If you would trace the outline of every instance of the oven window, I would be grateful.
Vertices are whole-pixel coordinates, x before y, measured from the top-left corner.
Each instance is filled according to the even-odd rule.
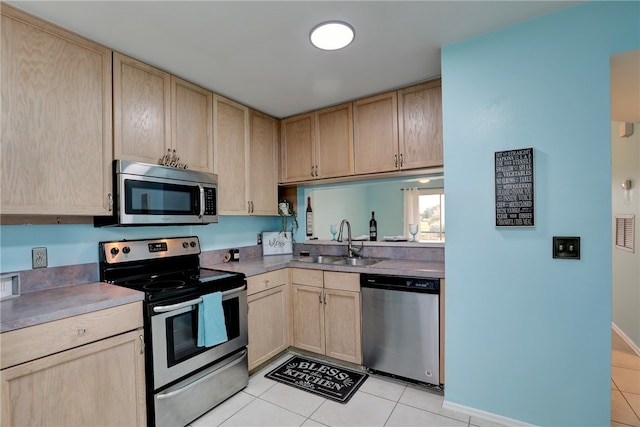
[[[125,182],[125,190],[126,194],[125,199],[125,212],[128,214],[147,214],[156,215],[171,214],[175,215],[184,214],[194,214],[197,206],[199,195],[198,187],[186,185],[180,185],[164,183],[139,181],[128,179]]]
[[[167,360],[168,368],[210,349],[197,346],[197,334],[198,312],[197,308],[175,316],[171,316],[166,319]],[[238,297],[222,301],[228,340],[231,340],[239,337],[240,333],[240,310]]]

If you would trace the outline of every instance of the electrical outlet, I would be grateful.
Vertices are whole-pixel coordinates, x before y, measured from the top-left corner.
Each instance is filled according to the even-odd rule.
[[[257,233],[257,245],[261,245],[262,243],[262,237],[261,233]]]
[[[32,268],[43,268],[47,267],[48,262],[47,255],[47,247],[37,247],[32,249]]]

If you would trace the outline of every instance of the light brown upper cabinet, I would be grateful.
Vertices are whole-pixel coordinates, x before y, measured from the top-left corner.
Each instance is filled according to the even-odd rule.
[[[113,80],[114,88],[114,158],[157,164],[169,149],[175,149],[180,163],[187,164],[189,168],[206,172],[213,172],[213,94],[209,91],[134,59],[115,52]]]
[[[214,157],[215,171],[218,175],[219,188],[218,193],[219,214],[224,215],[245,215],[250,213],[248,198],[246,194],[247,180],[247,167],[249,139],[249,108],[218,95],[214,95],[214,142],[215,152]]]
[[[215,171],[218,175],[219,185],[219,214],[224,215],[277,215],[277,120],[252,110],[247,107],[218,95],[214,95],[214,123]]]
[[[1,180],[3,188],[1,202],[3,214],[67,215],[108,215],[111,207],[112,113],[112,54],[111,50],[28,15],[2,3],[0,61],[2,65],[1,82]]]
[[[437,79],[429,82],[414,86],[398,91],[399,151],[402,157],[401,169],[412,169],[439,166],[443,165],[442,101],[441,80]]]
[[[114,63],[113,83],[114,87],[114,158],[156,164],[171,146],[171,76],[172,75],[114,51],[113,59]]]
[[[354,101],[354,136],[355,174],[365,174],[398,170],[400,162],[400,155],[398,148],[397,93],[394,91]]]
[[[213,159],[213,93],[209,91],[172,75],[171,80],[171,123],[172,147],[180,158],[180,163],[186,163],[192,169],[207,172],[213,172],[214,168]]]
[[[364,174],[423,168],[443,165],[442,144],[442,128],[441,83],[439,78],[425,83],[359,100],[354,102],[354,130],[355,174]]]
[[[282,182],[289,182],[304,181],[316,179],[339,177],[353,175],[354,170],[353,153],[353,137],[352,102],[282,120]]]
[[[251,202],[251,214],[256,215],[278,215],[278,190],[277,186],[278,176],[278,161],[277,157],[278,149],[278,120],[253,110],[250,110],[250,131],[249,174],[249,198]]]
[[[353,138],[352,103],[348,103],[315,112],[316,128],[316,178],[329,178],[353,175],[354,171],[353,150]]]
[[[315,178],[315,169],[313,152],[315,143],[315,121],[313,112],[284,119],[281,123],[282,128],[281,145],[281,178],[282,182],[292,182],[310,180]]]

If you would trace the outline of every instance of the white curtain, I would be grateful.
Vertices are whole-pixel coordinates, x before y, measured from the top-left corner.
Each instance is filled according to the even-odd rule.
[[[413,187],[413,188],[403,188],[404,206],[404,224],[403,229],[405,237],[406,235],[410,240],[411,236],[409,230],[409,224],[420,224],[419,205],[419,193],[417,188]]]

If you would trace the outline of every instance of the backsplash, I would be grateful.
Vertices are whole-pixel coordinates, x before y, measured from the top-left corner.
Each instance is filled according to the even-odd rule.
[[[360,255],[364,257],[412,260],[435,261],[440,262],[444,262],[444,247],[405,246],[382,246],[365,245],[363,251]],[[342,256],[346,255],[346,244],[329,245],[321,244],[294,244],[294,254],[299,255],[301,251],[307,251],[311,255],[327,255]],[[359,246],[358,241],[353,244]]]
[[[99,282],[98,263],[87,263],[74,265],[17,271],[20,276],[21,293],[25,293],[60,287]],[[444,262],[444,247],[378,246],[372,246],[366,245],[362,256],[380,258],[414,260],[435,261]],[[328,245],[305,244],[295,243],[293,247],[294,255],[298,257],[301,251],[307,251],[312,255],[335,255],[342,256],[347,252],[344,244]],[[206,251],[200,254],[200,265],[209,265],[223,263],[224,257],[230,248]],[[251,245],[253,246],[237,247],[240,252],[240,260],[262,257],[262,245]]]

